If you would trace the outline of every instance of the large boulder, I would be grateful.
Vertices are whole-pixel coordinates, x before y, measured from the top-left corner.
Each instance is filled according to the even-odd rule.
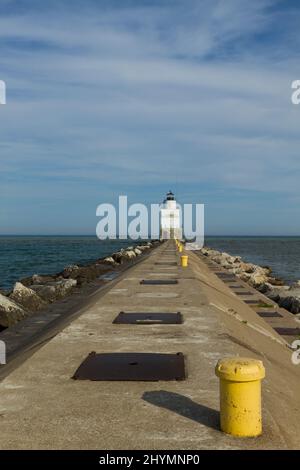
[[[237,274],[238,277],[245,282],[249,282],[249,280],[251,276],[251,274],[244,272],[240,273],[242,274]]]
[[[20,306],[15,302],[7,297],[0,294],[0,326],[6,328],[14,325],[21,320],[27,316],[28,316],[28,312]]]
[[[268,286],[267,283],[263,283],[256,287],[257,290],[263,294],[268,295],[268,294],[270,291]],[[270,296],[269,298],[271,298]]]
[[[267,294],[269,298],[278,303],[280,307],[284,308],[294,314],[298,314],[300,311],[300,288],[293,286],[272,286],[272,290],[270,290]]]
[[[217,256],[221,254],[219,251],[212,249],[208,247],[204,247],[200,250],[202,254],[206,256],[211,257]]]
[[[80,267],[77,265],[76,265],[72,264],[74,265],[69,265],[65,267],[62,273],[62,276],[65,278],[71,278],[76,279],[76,278],[79,274],[80,270]]]
[[[239,256],[234,256],[228,255],[227,257],[226,255],[226,260],[229,264],[234,265],[239,265],[241,262],[241,257]]]
[[[266,275],[270,276],[272,272],[272,268],[268,266],[262,266],[262,268],[266,274]]]
[[[52,302],[56,300],[64,297],[69,294],[73,287],[77,286],[77,280],[71,279],[64,279],[66,280],[61,280],[54,282],[52,282],[46,285],[32,285],[31,287],[44,301],[48,302]]]
[[[46,302],[50,302],[48,303],[54,302],[57,298],[56,287],[53,285],[49,285],[35,284],[30,287],[37,293],[37,295],[40,297]]]
[[[150,248],[148,247],[150,246],[144,245],[137,245],[135,249],[137,249],[143,252],[144,251]]]
[[[230,269],[233,268],[233,264],[230,263],[227,258],[221,258],[220,262],[219,264],[226,269]]]
[[[255,288],[258,288],[264,284],[268,281],[268,278],[265,273],[261,270],[256,270],[255,272],[251,274],[249,280],[248,279],[249,284]]]
[[[300,280],[299,280],[295,282],[291,285],[290,289],[291,287],[291,289],[300,288]]]
[[[268,283],[272,285],[273,286],[284,286],[284,284],[283,280],[273,277],[268,277]]]
[[[227,270],[231,273],[236,274],[242,274],[243,272],[241,268],[237,265],[237,267],[234,267],[234,265],[230,265],[231,267]]]
[[[223,258],[221,254],[217,254],[219,255],[216,255],[211,258],[212,260],[213,261],[218,264],[222,264],[221,263],[223,260]]]
[[[106,264],[115,265],[119,264],[114,260],[114,259],[111,255],[110,257],[106,257],[102,262]]]
[[[72,270],[71,266],[68,271],[65,272],[65,276],[67,277],[67,273],[70,280],[74,279],[76,280],[78,285],[82,285],[92,281],[105,271],[107,270],[107,267],[101,262],[97,262],[99,263],[93,263],[93,264],[76,268],[74,267]]]
[[[290,289],[290,286],[286,285],[278,286],[276,286],[268,282],[266,282],[265,285],[266,290],[265,291],[270,298],[272,297],[270,296],[285,296],[287,291]]]
[[[132,259],[136,257],[136,255],[134,251],[132,250],[120,250],[119,252],[113,253],[112,257],[117,263],[121,264],[125,261],[131,260]]]
[[[140,248],[136,248],[133,250],[136,255],[138,256],[142,254],[142,250],[138,249]]]
[[[240,264],[242,260],[241,256],[232,256],[231,259],[232,259],[234,264]]]
[[[232,264],[231,262],[230,264],[228,257],[230,257],[230,255],[225,254],[227,253],[223,253],[212,257],[212,260],[223,267],[229,269],[233,267]]]
[[[53,275],[54,276],[48,275],[44,275],[34,274],[32,277],[32,283],[35,284],[41,284],[45,285],[49,283],[49,282],[53,282],[61,278],[61,276]]]
[[[241,269],[246,273],[253,273],[255,271],[256,267],[254,264],[250,263],[241,262],[240,265]]]
[[[35,274],[31,276],[24,278],[20,280],[20,283],[26,287],[28,287],[32,285],[33,284],[37,284],[44,285],[50,282],[52,282],[56,280],[56,275],[52,276],[48,275],[43,275]]]
[[[282,297],[280,298],[278,303],[280,307],[287,309],[289,311],[294,314],[298,314],[300,311],[300,297],[288,296],[284,297]]]
[[[126,260],[130,260],[136,257],[137,256],[135,252],[136,251],[131,250],[127,250],[123,252],[123,258]]]
[[[10,295],[9,298],[18,304],[25,309],[29,311],[36,311],[46,306],[46,302],[33,290],[25,286],[19,282],[17,282],[14,287],[13,291]]]
[[[200,253],[205,256],[208,256],[210,251],[207,247],[203,247],[200,249]]]
[[[112,254],[112,257],[116,263],[121,264],[124,262],[123,251],[124,250],[121,250]]]
[[[300,287],[290,286],[288,291],[288,295],[291,295],[295,297],[300,298]]]

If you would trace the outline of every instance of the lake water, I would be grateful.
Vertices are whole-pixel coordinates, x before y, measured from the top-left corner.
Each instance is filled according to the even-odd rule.
[[[99,258],[107,256],[123,247],[135,244],[125,240],[101,241],[91,236],[57,236],[27,237],[0,236],[0,288],[11,288],[16,281],[23,277],[29,276],[35,273],[44,274],[60,272],[67,264],[82,263],[87,263]],[[300,279],[300,237],[207,237],[205,244],[211,247],[235,255],[240,255],[247,261],[257,264],[270,266],[273,270],[275,275],[282,278],[287,282],[292,282]]]
[[[62,270],[66,265],[79,263],[84,264],[109,255],[118,250],[138,243],[132,243],[128,240],[100,241],[97,237],[87,236],[33,236],[18,237],[10,236],[0,236],[0,287],[5,288],[11,288],[14,283],[21,278],[37,273],[40,274],[53,274]]]
[[[288,283],[300,280],[300,237],[207,237],[205,243],[209,246],[218,250],[227,252],[233,255],[239,255],[246,261],[263,266],[266,265],[271,267],[275,276],[282,278]]]

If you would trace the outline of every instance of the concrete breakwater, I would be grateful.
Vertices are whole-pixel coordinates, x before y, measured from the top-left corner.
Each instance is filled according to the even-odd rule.
[[[80,288],[94,280],[102,276],[108,275],[124,264],[129,263],[147,252],[152,248],[158,245],[160,241],[152,241],[134,246],[130,246],[114,253],[107,257],[98,259],[94,262],[87,265],[79,265],[75,264],[66,266],[63,271],[52,275],[44,275],[34,274],[15,283],[13,290],[9,292],[0,290],[0,331],[14,325],[20,321],[38,312],[42,312],[48,305],[69,295],[73,292],[75,288]]]
[[[234,274],[242,280],[262,293],[282,307],[294,314],[300,314],[300,281],[290,285],[285,285],[282,279],[273,276],[271,268],[267,266],[261,266],[244,261],[240,256],[233,256],[225,252],[221,252],[217,250],[208,247],[204,247],[200,250],[202,255],[206,256],[212,261]]]
[[[198,253],[183,251],[189,258],[188,266],[184,268],[180,265],[180,255],[172,241],[167,241],[132,263],[127,263],[119,276],[94,293],[83,307],[54,329],[50,324],[46,335],[35,334],[34,339],[30,328],[25,347],[16,344],[24,336],[24,324],[33,324],[41,314],[34,315],[2,333],[2,339],[12,351],[13,333],[18,329],[19,335],[15,341],[17,351],[7,356],[7,364],[0,368],[1,418],[1,449],[38,449],[112,449],[170,450],[217,449],[299,449],[300,368],[291,362],[291,350],[273,326],[297,326],[292,315],[282,311],[283,316],[267,319],[258,314],[266,308],[247,304],[244,299],[248,290],[242,286],[243,296],[236,295],[229,284],[245,284],[239,279],[226,283],[215,274],[224,269],[215,269]],[[263,418],[263,435],[256,439],[235,438],[219,430],[219,381],[215,374],[215,367],[218,359],[231,356],[250,357],[263,361],[267,373],[262,388]],[[109,376],[80,380],[76,373],[93,351],[103,357],[122,358],[122,367],[113,362],[108,368]],[[160,357],[180,357],[180,369],[161,366]],[[75,301],[78,310],[76,287],[73,295],[48,307],[57,313],[61,303]],[[79,290],[83,292],[95,283],[91,282]],[[152,363],[144,362],[143,357],[150,355]],[[257,300],[264,296],[252,294]],[[132,354],[139,356],[132,362]],[[170,279],[178,282],[169,284]]]

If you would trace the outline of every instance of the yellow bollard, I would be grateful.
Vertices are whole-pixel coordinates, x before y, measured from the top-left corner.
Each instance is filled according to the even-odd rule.
[[[179,253],[182,253],[183,249],[182,245],[179,245],[178,248]]]
[[[182,255],[181,258],[181,266],[183,267],[187,267],[188,265],[188,256],[184,255]]]
[[[259,436],[262,432],[261,401],[261,381],[265,376],[265,370],[262,361],[250,358],[235,357],[233,358],[226,358],[218,361],[215,370],[216,374],[220,379],[220,420],[221,430],[228,434],[243,437],[250,437]]]

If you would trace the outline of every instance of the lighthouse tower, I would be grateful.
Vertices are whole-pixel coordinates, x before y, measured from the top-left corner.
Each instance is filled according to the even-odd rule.
[[[180,210],[177,205],[174,195],[171,190],[166,194],[166,198],[163,203],[160,210],[160,239],[168,239],[172,238],[181,239],[182,237],[182,230],[180,220]]]

